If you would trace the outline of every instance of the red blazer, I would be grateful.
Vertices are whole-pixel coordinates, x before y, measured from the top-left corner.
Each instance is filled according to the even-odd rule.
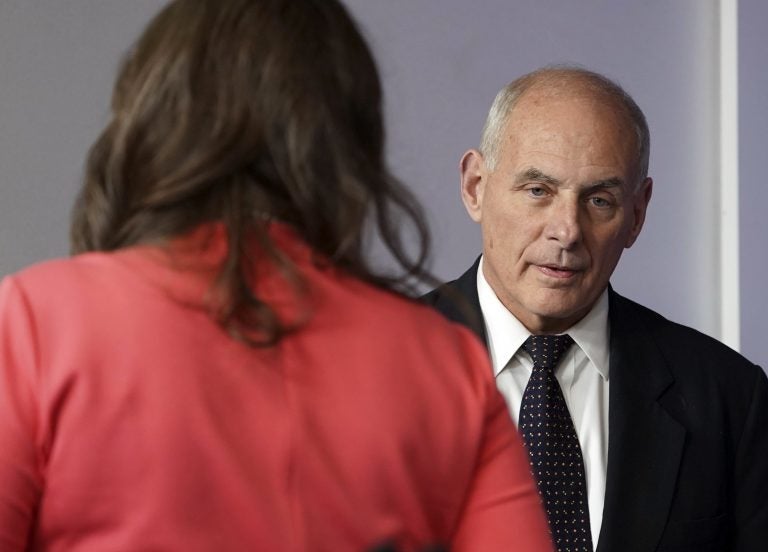
[[[165,248],[142,246],[107,254],[97,253],[44,263],[5,279],[0,286],[0,549],[59,551],[159,550],[178,551],[363,551],[389,539],[408,551],[433,543],[451,543],[453,552],[550,551],[546,524],[519,440],[493,382],[483,346],[470,333],[424,307],[314,263],[312,253],[284,227],[277,227],[273,237],[299,266],[310,289],[302,300],[275,274],[262,270],[253,285],[288,317],[309,315],[305,327],[273,348],[251,348],[228,337],[205,310],[211,278],[222,251],[222,236],[196,233]]]

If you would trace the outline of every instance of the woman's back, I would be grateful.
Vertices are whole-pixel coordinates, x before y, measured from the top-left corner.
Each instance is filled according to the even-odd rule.
[[[453,550],[541,550],[548,543],[534,540],[546,531],[535,491],[501,397],[496,392],[482,347],[466,331],[450,325],[430,310],[313,262],[313,253],[285,227],[273,226],[272,239],[296,264],[307,285],[306,297],[297,296],[281,277],[263,270],[253,284],[286,320],[309,318],[302,328],[272,347],[256,348],[232,339],[202,306],[211,284],[211,266],[168,257],[161,249],[145,245],[108,254],[96,253],[39,265],[5,281],[0,291],[0,458],[0,542],[3,550],[24,550],[22,538],[30,527],[34,549],[50,551],[109,550],[364,550],[389,539],[408,549],[456,539]]]

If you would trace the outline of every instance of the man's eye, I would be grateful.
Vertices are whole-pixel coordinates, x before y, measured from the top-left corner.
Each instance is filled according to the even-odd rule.
[[[546,191],[544,188],[538,187],[533,187],[528,189],[529,194],[535,197],[542,197],[546,195]]]
[[[601,208],[608,207],[612,204],[609,201],[604,198],[600,197],[591,197],[590,200],[594,206]]]

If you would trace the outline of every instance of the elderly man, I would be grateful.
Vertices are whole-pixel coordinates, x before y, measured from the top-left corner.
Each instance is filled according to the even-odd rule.
[[[577,68],[545,68],[522,77],[504,88],[494,100],[485,126],[480,149],[467,151],[461,161],[461,196],[471,218],[482,226],[483,254],[463,276],[425,295],[425,300],[452,319],[468,326],[487,342],[498,384],[525,440],[558,550],[641,551],[666,550],[768,551],[768,382],[762,369],[712,338],[677,324],[615,293],[608,283],[624,249],[631,247],[641,232],[652,191],[652,180],[648,177],[649,133],[643,112],[620,87],[603,76]]]

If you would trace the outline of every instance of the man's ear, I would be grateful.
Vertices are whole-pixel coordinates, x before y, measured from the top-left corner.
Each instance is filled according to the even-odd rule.
[[[484,190],[487,179],[487,173],[484,160],[482,155],[477,149],[469,149],[462,157],[460,163],[461,185],[461,197],[467,211],[472,220],[479,223],[481,221],[483,197]]]
[[[648,205],[652,195],[653,180],[647,176],[644,181],[638,186],[633,198],[632,213],[634,217],[633,225],[630,232],[625,248],[629,248],[634,244],[642,229],[645,219]]]

